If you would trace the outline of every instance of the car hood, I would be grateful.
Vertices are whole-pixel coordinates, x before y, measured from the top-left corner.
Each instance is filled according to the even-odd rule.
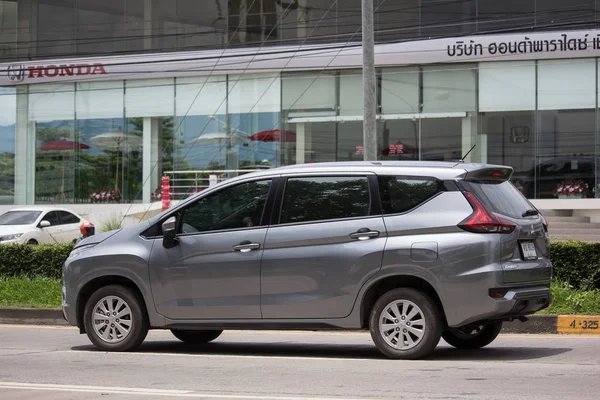
[[[115,230],[114,230],[93,235],[80,241],[75,247],[75,248],[88,245],[97,244],[102,242],[111,237],[123,229],[117,229]]]
[[[31,225],[0,225],[0,236],[5,235],[21,233],[24,233],[33,229]]]

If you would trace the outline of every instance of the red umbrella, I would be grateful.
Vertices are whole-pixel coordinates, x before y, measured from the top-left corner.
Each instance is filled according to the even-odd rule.
[[[271,142],[280,142],[282,138],[284,142],[296,142],[296,133],[289,131],[282,131],[278,129],[276,130],[267,130],[259,132],[250,136],[249,139],[254,141]]]
[[[58,140],[46,143],[44,145],[40,146],[40,150],[45,151],[61,151],[66,150],[85,149],[89,149],[89,146],[82,143],[75,142],[64,139],[60,139],[62,140]]]
[[[63,151],[80,149],[83,150],[88,149],[91,147],[82,143],[75,142],[64,139],[61,139],[43,144],[40,148],[40,150],[45,151]],[[65,200],[64,187],[64,161],[61,165],[61,187],[59,192],[56,199]]]

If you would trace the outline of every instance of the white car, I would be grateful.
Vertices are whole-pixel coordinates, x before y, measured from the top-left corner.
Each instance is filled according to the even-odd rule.
[[[80,224],[86,221],[80,216],[70,211],[59,208],[51,208],[41,207],[39,208],[32,208],[14,209],[5,213],[0,216],[0,244],[46,244],[74,242],[80,237]]]

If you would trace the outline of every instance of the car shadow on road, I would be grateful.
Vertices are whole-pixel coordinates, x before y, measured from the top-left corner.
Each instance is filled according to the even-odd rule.
[[[198,345],[190,345],[175,341],[149,341],[141,345],[135,352],[140,353],[182,354],[193,355],[238,356],[287,357],[324,358],[363,359],[387,359],[371,344],[348,344],[280,342],[271,342],[265,343],[216,341],[208,344]],[[441,344],[428,359],[443,361],[456,361],[460,360],[473,361],[517,361],[532,360],[556,356],[571,351],[571,348],[537,347],[491,347],[475,350],[461,350],[452,348]],[[76,346],[71,349],[79,351],[96,351],[95,347],[91,346]]]

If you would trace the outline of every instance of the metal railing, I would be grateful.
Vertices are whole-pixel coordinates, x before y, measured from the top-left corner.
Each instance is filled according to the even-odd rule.
[[[240,170],[196,170],[174,171],[165,171],[164,175],[170,177],[170,189],[171,199],[176,200],[184,199],[194,194],[218,183],[237,176],[253,172],[260,171],[260,169],[244,169]]]

